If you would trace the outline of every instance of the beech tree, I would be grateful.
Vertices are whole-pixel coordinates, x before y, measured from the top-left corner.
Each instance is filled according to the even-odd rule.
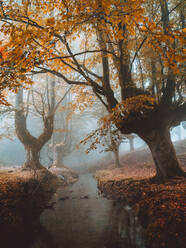
[[[185,175],[179,165],[173,145],[170,138],[170,127],[175,126],[186,119],[185,83],[183,77],[185,19],[179,8],[183,8],[183,1],[163,0],[152,1],[142,0],[95,0],[91,1],[85,0],[66,1],[18,0],[0,1],[0,11],[1,31],[4,35],[3,46],[8,54],[7,59],[1,60],[1,66],[9,69],[1,77],[6,78],[6,83],[26,83],[29,78],[28,74],[49,73],[63,79],[67,84],[76,85],[78,95],[85,89],[93,93],[107,109],[108,114],[102,122],[109,122],[114,125],[124,134],[135,133],[145,141],[151,150],[155,165],[158,179],[162,179]],[[149,76],[143,80],[144,70],[142,62],[150,59],[143,54],[143,48],[148,48],[150,52],[160,57],[159,62],[155,62],[153,68],[160,67],[161,77],[153,70],[153,79],[160,82],[158,89],[158,100],[156,96],[156,90],[149,90],[150,80]],[[137,70],[141,72],[141,78],[136,77]],[[100,74],[95,72],[98,67],[102,68]],[[118,88],[121,93],[118,95]]]
[[[7,82],[6,77],[6,68],[0,66],[0,103],[1,105],[5,105],[5,106],[9,105],[7,100],[6,97],[6,92],[7,88],[10,89],[11,89],[13,85],[11,83],[9,80]],[[2,61],[6,59],[6,53],[4,48],[2,47],[0,47],[0,60]]]
[[[17,95],[16,93],[15,126],[16,134],[18,138],[24,146],[26,154],[26,160],[23,167],[26,169],[38,169],[43,167],[40,163],[40,152],[43,146],[49,141],[52,136],[54,128],[54,119],[55,113],[58,107],[65,97],[69,90],[62,96],[60,100],[56,104],[55,97],[55,81],[51,81],[49,86],[48,79],[45,88],[44,93],[41,93],[40,91],[32,89],[33,90],[28,91],[28,96],[25,104],[24,99],[23,88],[19,89]],[[43,125],[43,130],[40,135],[36,137],[31,134],[27,127],[27,118],[29,114],[30,108],[29,103],[29,99],[30,93],[32,98],[32,108],[37,114],[41,118]]]
[[[55,162],[52,164],[58,167],[64,167],[64,163],[63,161],[65,156],[66,156],[72,152],[74,148],[72,133],[72,118],[69,116],[71,111],[70,107],[71,95],[70,90],[68,93],[61,104],[56,112],[54,120],[54,130],[52,139],[51,144],[53,151],[53,161]]]
[[[111,153],[111,157],[114,157],[114,163],[115,167],[121,167],[119,156],[119,149],[120,145],[127,137],[121,134],[118,129],[117,129],[109,122],[108,121],[103,129],[102,122],[103,119],[106,114],[106,110],[104,106],[97,99],[96,105],[92,106],[89,110],[89,116],[92,117],[97,120],[97,122],[98,128],[93,130],[90,134],[85,137],[87,138],[82,139],[80,143],[85,145],[89,142],[91,142],[88,149],[87,148],[86,153],[89,153],[91,150],[96,149],[101,149],[100,152],[109,152]]]

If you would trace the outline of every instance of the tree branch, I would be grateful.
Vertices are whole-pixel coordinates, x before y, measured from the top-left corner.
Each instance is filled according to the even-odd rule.
[[[176,126],[180,124],[180,122],[185,121],[186,121],[186,100],[184,103],[172,111],[170,122],[171,125],[169,126]]]
[[[56,111],[61,103],[65,98],[70,91],[72,89],[73,85],[71,85],[68,90],[67,90],[63,96],[58,102],[52,112],[51,114],[50,112],[50,115],[54,115]]]
[[[148,35],[146,35],[140,44],[136,52],[135,52],[134,56],[130,65],[130,72],[132,69],[132,67],[135,60],[139,52],[146,41],[148,37]],[[173,8],[169,11],[167,15],[163,16],[156,24],[157,25],[166,18],[178,7],[183,3],[186,1],[184,0],[183,1],[179,3]]]

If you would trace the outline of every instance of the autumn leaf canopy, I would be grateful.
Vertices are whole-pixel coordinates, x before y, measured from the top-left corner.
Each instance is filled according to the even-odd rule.
[[[184,36],[186,30],[182,20],[182,14],[183,2],[174,0],[167,1],[163,0],[91,0],[53,1],[31,0],[11,0],[7,1],[0,1],[1,42],[0,59],[0,66],[1,100],[5,89],[15,91],[19,85],[28,85],[32,83],[31,74],[50,73],[60,78],[66,83],[76,85],[76,93],[82,92],[82,88],[96,95],[109,112],[118,108],[117,104],[136,106],[136,103],[148,103],[146,109],[149,110],[149,103],[158,104],[166,97],[172,98],[173,94],[177,95],[176,99],[183,103],[183,94],[185,87],[183,81],[184,45],[185,41]],[[174,93],[164,93],[170,80],[174,80]],[[141,110],[141,104],[136,109]]]

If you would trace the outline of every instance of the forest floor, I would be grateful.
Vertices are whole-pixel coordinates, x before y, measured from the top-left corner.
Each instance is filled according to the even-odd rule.
[[[131,205],[135,207],[140,221],[145,231],[145,235],[148,245],[147,247],[154,248],[177,248],[184,247],[186,240],[185,226],[186,222],[186,179],[180,177],[162,182],[157,182],[150,180],[155,174],[155,170],[153,166],[152,158],[150,152],[146,149],[140,149],[124,156],[121,159],[122,168],[115,170],[111,164],[106,170],[97,171],[96,176],[100,192],[108,198],[113,199],[114,201],[124,205]],[[182,167],[186,172],[186,140],[176,143],[176,151]]]
[[[37,222],[42,211],[46,208],[48,203],[52,196],[56,191],[59,186],[65,186],[75,181],[75,174],[73,179],[71,171],[67,172],[65,169],[65,175],[63,175],[63,179],[65,176],[65,181],[59,178],[60,172],[49,171],[45,169],[37,170],[23,170],[20,168],[9,168],[7,169],[0,169],[0,234],[1,232],[0,243],[3,244],[7,244],[10,240],[14,241],[13,240],[25,235],[25,228],[28,229],[27,232],[34,228]],[[10,232],[11,233],[11,240],[10,238]],[[14,236],[16,237],[12,237],[12,233]]]

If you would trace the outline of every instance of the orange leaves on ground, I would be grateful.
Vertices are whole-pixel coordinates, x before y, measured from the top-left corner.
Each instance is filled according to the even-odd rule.
[[[185,223],[185,204],[186,200],[185,187],[186,182],[185,178],[179,178],[172,180],[168,180],[161,184],[158,182],[153,182],[147,178],[139,179],[127,172],[127,167],[121,168],[123,169],[99,171],[96,175],[98,182],[98,186],[101,192],[108,197],[124,205],[128,204],[133,205],[135,204],[139,219],[145,230],[145,237],[151,248],[176,247],[184,247],[185,243],[185,237],[184,233]],[[141,170],[136,168],[136,172]],[[129,171],[130,173],[130,166]]]
[[[11,169],[9,170],[0,170],[0,217],[1,221],[0,224],[0,231],[6,227],[10,228],[24,228],[24,226],[27,221],[25,218],[30,218],[32,215],[33,221],[36,216],[38,217],[53,193],[55,191],[58,184],[59,183],[55,176],[51,174],[44,169],[36,172],[32,171],[23,171],[20,169]]]

